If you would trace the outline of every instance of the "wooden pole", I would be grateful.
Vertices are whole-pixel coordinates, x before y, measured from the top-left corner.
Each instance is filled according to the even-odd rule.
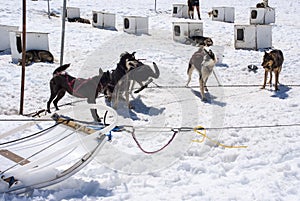
[[[62,21],[62,26],[61,41],[61,48],[60,61],[60,65],[63,65],[63,59],[64,51],[64,47],[65,31],[65,26],[66,10],[66,0],[64,0],[63,5]]]
[[[26,51],[26,0],[23,0],[23,4],[22,21],[22,56],[22,64],[21,81],[21,89],[20,106],[20,112],[19,110],[20,115],[23,115],[24,96],[25,80],[25,69]]]

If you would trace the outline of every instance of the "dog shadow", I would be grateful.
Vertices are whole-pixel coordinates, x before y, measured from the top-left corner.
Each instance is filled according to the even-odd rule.
[[[271,97],[282,99],[285,99],[289,97],[290,96],[286,93],[291,90],[291,87],[289,87],[285,85],[280,84],[279,86],[279,90],[278,91],[274,91],[274,93]]]
[[[162,114],[166,108],[162,108],[150,107],[145,104],[142,100],[140,94],[139,96],[135,98],[135,99],[131,101],[131,103],[134,107],[134,109],[132,109],[134,112],[143,114],[151,116],[156,116]]]
[[[0,56],[6,55],[10,55],[11,53],[10,49],[5,49],[7,50],[0,50]]]
[[[218,63],[214,65],[217,67],[229,68],[229,65],[224,63]]]
[[[130,104],[135,107],[132,109],[128,109],[128,107],[125,101],[120,101],[117,109],[116,110],[117,114],[125,118],[129,118],[133,120],[141,120],[138,116],[139,113],[151,116],[156,116],[162,114],[165,110],[167,108],[162,108],[150,107],[145,104],[142,100],[140,96],[139,96],[134,99],[135,100],[130,101]],[[107,101],[105,101],[106,105],[111,107],[111,102]]]
[[[210,104],[215,105],[222,107],[224,107],[227,105],[225,104],[227,103],[216,100],[217,98],[218,97],[214,96],[208,92],[206,92],[207,101],[206,99],[206,101],[202,101],[201,95],[202,94],[198,91],[192,89],[192,93],[201,100],[202,102]]]

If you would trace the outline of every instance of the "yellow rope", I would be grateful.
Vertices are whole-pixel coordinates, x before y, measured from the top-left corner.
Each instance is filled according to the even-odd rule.
[[[205,128],[201,126],[198,126],[193,129],[194,131],[195,132],[203,137],[201,140],[192,140],[192,142],[202,143],[205,139],[206,138],[215,144],[222,147],[227,148],[246,148],[249,146],[233,146],[225,145],[215,140],[214,140],[207,136],[206,131],[206,129]],[[199,131],[200,130],[202,131]]]

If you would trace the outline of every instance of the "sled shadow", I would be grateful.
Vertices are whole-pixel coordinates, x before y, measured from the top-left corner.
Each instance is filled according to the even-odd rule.
[[[274,93],[271,97],[282,99],[285,99],[289,97],[290,96],[286,93],[291,90],[291,87],[290,87],[280,84],[279,87],[279,91],[274,91]]]
[[[32,197],[38,196],[39,198],[42,194],[42,197],[49,197],[49,196],[53,197],[53,200],[69,200],[78,199],[83,200],[85,196],[94,197],[109,197],[113,195],[112,190],[108,190],[103,188],[101,188],[100,183],[96,181],[87,182],[80,179],[74,179],[74,180],[70,185],[64,183],[64,185],[60,184],[56,184],[58,185],[58,189],[53,190],[41,189],[34,191]],[[75,187],[73,182],[75,182],[79,185]]]
[[[201,97],[201,93],[198,91],[192,89],[192,93],[199,98],[202,102],[210,104],[215,105],[222,107],[225,107],[226,105],[226,103],[224,102],[219,101],[215,100],[218,98],[215,96],[214,96],[208,92],[205,93],[207,98],[207,100],[206,101],[202,101]]]

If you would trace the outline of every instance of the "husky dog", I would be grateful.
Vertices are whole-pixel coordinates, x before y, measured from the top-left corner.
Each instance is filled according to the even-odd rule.
[[[103,93],[107,88],[110,81],[111,76],[109,71],[103,72],[101,68],[99,69],[99,73],[100,74],[88,79],[78,78],[73,77],[64,71],[70,66],[70,64],[66,64],[61,66],[54,70],[52,79],[50,81],[50,90],[51,94],[49,99],[47,103],[47,112],[50,113],[50,105],[52,101],[57,111],[58,109],[58,102],[65,94],[67,91],[71,95],[80,98],[87,98],[87,103],[96,103],[96,98],[98,97],[98,93]],[[101,121],[95,109],[91,109],[92,115],[95,121]]]
[[[29,65],[33,63],[34,62],[47,62],[52,63],[54,62],[54,58],[50,51],[44,50],[29,50],[27,51],[26,52],[25,61],[25,65]],[[19,63],[22,64],[22,63],[21,59]]]
[[[208,13],[209,17],[213,17],[211,16],[216,17],[218,16],[218,10],[213,10],[209,12]]]
[[[213,40],[211,38],[202,36],[192,36],[190,37],[189,38],[189,39],[196,43],[197,46],[203,45],[208,47],[213,45]]]
[[[76,22],[88,24],[92,24],[90,22],[90,20],[82,18],[78,17],[80,18],[68,18],[68,22]]]
[[[125,91],[125,98],[127,105],[128,103],[128,108],[132,109],[133,107],[129,102],[129,97],[130,89],[129,91],[131,81],[136,82],[142,87],[144,86],[143,82],[147,81],[150,77],[158,78],[160,73],[156,64],[153,62],[154,71],[149,67],[151,66],[146,65],[139,60],[135,58],[135,52],[131,53],[126,52],[121,54],[119,64],[118,62],[117,67],[111,74],[111,81],[108,93],[109,97],[113,98],[114,103],[112,107],[117,108],[120,97],[122,99],[122,95]]]
[[[203,101],[207,101],[203,90],[208,91],[206,84],[208,77],[209,77],[213,71],[214,66],[217,61],[216,57],[212,51],[210,50],[206,50],[204,46],[201,46],[198,51],[195,52],[192,56],[189,62],[187,73],[188,75],[188,80],[186,86],[187,87],[190,82],[193,70],[195,69],[198,71],[199,75],[199,80],[201,97]]]
[[[281,50],[273,50],[270,52],[269,53],[265,51],[265,53],[263,57],[263,61],[261,65],[262,65],[265,70],[264,83],[262,87],[262,89],[264,89],[266,85],[266,81],[268,76],[268,73],[270,73],[270,78],[269,82],[271,86],[272,82],[272,72],[274,72],[275,76],[275,89],[276,91],[280,89],[278,89],[279,78],[279,74],[281,71],[284,58],[283,54]]]

